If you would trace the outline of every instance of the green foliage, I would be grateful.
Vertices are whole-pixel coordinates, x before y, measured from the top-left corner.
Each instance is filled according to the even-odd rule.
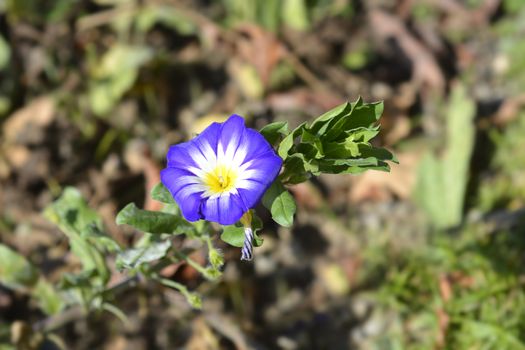
[[[510,13],[517,13],[524,8],[525,8],[525,4],[523,1],[519,0],[504,0],[503,3],[505,10],[509,12]]]
[[[237,223],[238,224],[232,225],[222,226],[222,232],[220,238],[225,242],[235,247],[242,247],[244,242],[245,237],[244,228],[241,224]],[[262,225],[259,218],[252,214],[254,217],[252,220],[252,230],[254,235],[254,239],[253,244],[257,247],[263,245],[263,239],[256,232],[262,229]]]
[[[176,31],[181,34],[187,35],[195,33],[196,27],[194,23],[183,15],[175,7],[161,4],[147,4],[141,8],[141,9],[136,16],[135,20],[137,29],[142,32],[146,32],[153,28],[154,24],[161,24],[174,29]]]
[[[55,314],[61,311],[63,307],[63,303],[61,297],[53,285],[43,278],[35,267],[24,257],[3,244],[0,244],[0,284],[12,289],[18,290],[22,292],[29,292],[37,302],[41,310],[47,314]]]
[[[92,79],[90,81],[90,85],[88,94],[90,105],[96,115],[100,116],[104,116],[108,114],[122,97],[133,85],[138,75],[138,69],[152,58],[153,53],[150,48],[139,46],[133,46],[118,44],[113,46],[99,59],[92,65],[91,70]]]
[[[332,109],[319,117],[310,125],[303,123],[284,137],[278,148],[278,153],[284,160],[284,170],[280,177],[285,184],[293,184],[303,182],[312,175],[318,176],[322,173],[340,174],[351,173],[360,173],[367,170],[376,170],[389,171],[388,161],[397,162],[396,158],[387,150],[372,146],[369,141],[378,134],[379,130],[377,123],[383,111],[383,102],[373,103],[364,103],[360,97],[355,103],[345,103]]]
[[[43,278],[40,278],[37,284],[33,289],[32,294],[33,297],[37,302],[41,310],[47,314],[50,315],[58,314],[65,306],[62,295],[58,292],[54,285],[49,282]]]
[[[462,219],[466,188],[468,180],[470,159],[474,142],[474,130],[473,119],[475,115],[475,103],[467,96],[463,87],[459,85],[453,89],[446,113],[446,147],[441,158],[428,153],[419,166],[418,181],[416,192],[416,198],[428,215],[433,224],[439,228],[451,227],[460,223]]]
[[[525,156],[523,152],[525,148],[525,140],[523,136],[525,132],[525,116],[524,111],[521,111],[516,119],[508,125],[504,131],[493,131],[490,135],[495,146],[496,150],[490,165],[491,175],[483,178],[480,188],[478,202],[481,209],[485,211],[489,211],[502,208],[511,208],[522,207],[525,203]]]
[[[266,192],[262,200],[263,205],[270,210],[274,221],[284,227],[291,227],[293,224],[293,218],[296,211],[296,204],[291,194],[286,189],[279,180],[276,180]]]
[[[103,234],[102,221],[96,212],[89,207],[78,190],[68,186],[64,191],[61,197],[45,209],[44,214],[46,218],[57,225],[69,239],[73,254],[77,256],[81,262],[84,272],[91,274],[94,283],[98,285],[105,285],[109,279],[110,275],[109,270],[104,257],[104,252],[108,246],[109,237]]]
[[[367,253],[373,250],[375,266],[367,266],[370,270],[384,271],[384,281],[375,297],[387,309],[399,316],[383,333],[383,337],[399,343],[403,349],[434,348],[440,333],[440,312],[445,313],[449,321],[444,331],[446,348],[455,349],[523,349],[525,345],[524,329],[525,295],[520,278],[524,271],[522,254],[525,244],[523,237],[515,232],[502,231],[490,234],[482,227],[469,227],[452,235],[435,235],[423,244],[418,244],[399,250],[396,246],[397,237],[390,237],[385,240],[375,236]],[[451,292],[444,296],[443,287]]]
[[[10,48],[7,42],[4,38],[4,37],[0,35],[0,70],[3,70],[9,63],[11,52]]]
[[[227,14],[226,22],[231,25],[248,22],[257,24],[271,31],[277,31],[284,27],[291,28],[295,30],[302,31],[308,30],[317,18],[325,18],[329,16],[341,15],[346,16],[353,14],[353,9],[352,5],[345,2],[326,0],[318,0],[314,1],[306,0],[254,0],[250,1],[238,0],[221,0]]]
[[[0,283],[1,283],[11,288],[20,289],[32,287],[38,281],[38,272],[33,265],[28,262],[25,258],[8,247],[4,245],[0,244]]]
[[[116,264],[119,269],[134,269],[144,264],[153,262],[163,258],[167,255],[168,251],[171,247],[171,240],[152,241],[146,240],[147,243],[141,243],[135,248],[124,250],[118,256]]]
[[[78,0],[57,0],[49,2],[44,1],[22,0],[6,0],[5,2],[6,10],[10,16],[17,20],[26,20],[40,24],[43,22],[56,22],[65,19],[70,12],[72,11],[73,7]],[[0,10],[2,6],[0,2]]]
[[[153,187],[151,191],[151,195],[152,199],[156,200],[162,203],[169,204],[175,204],[175,202],[171,194],[167,188],[161,183],[159,183]]]
[[[240,226],[233,225],[229,225],[227,226],[223,226],[223,231],[220,238],[225,242],[235,247],[242,247],[243,245],[245,236],[244,231],[244,227]]]
[[[138,209],[134,203],[130,203],[118,213],[116,220],[116,222],[119,226],[125,224],[130,225],[143,232],[159,234],[164,233],[179,234],[184,233],[192,235],[194,231],[194,226],[189,223],[180,216],[174,215],[168,213]]]
[[[260,132],[271,145],[275,145],[280,140],[283,135],[285,136],[289,134],[288,127],[288,122],[275,122],[267,125],[260,130]]]
[[[521,34],[525,28],[524,22],[525,16],[525,7],[523,2],[519,0],[508,0],[504,2],[505,8],[514,15],[506,17],[494,25],[494,35],[500,39],[497,42],[500,57],[501,66],[497,72],[500,76],[500,85],[502,90],[507,91],[512,94],[516,94],[521,92],[525,86],[525,64],[522,58],[525,52],[525,40]]]
[[[370,56],[371,54],[368,50],[368,48],[361,48],[356,50],[345,53],[342,62],[345,67],[351,70],[358,70],[363,68],[367,65],[370,60]]]

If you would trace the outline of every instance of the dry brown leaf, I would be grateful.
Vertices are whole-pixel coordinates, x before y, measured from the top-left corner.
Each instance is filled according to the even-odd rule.
[[[440,275],[439,278],[439,285],[440,295],[443,301],[447,302],[448,301],[452,298],[453,294],[453,292],[451,282],[447,275]]]
[[[34,133],[38,133],[52,122],[55,116],[55,102],[50,96],[43,96],[33,100],[28,104],[11,115],[3,124],[3,129],[4,141],[7,143],[15,143],[19,142],[24,143],[28,140],[33,142]]]
[[[353,185],[350,191],[350,200],[353,204],[368,200],[377,201],[383,201],[390,200],[394,195],[402,199],[409,199],[416,182],[416,176],[417,166],[421,156],[419,153],[402,153],[396,152],[399,160],[399,164],[392,164],[390,173],[375,171],[370,171],[354,178]]]
[[[318,189],[310,182],[304,182],[299,184],[291,186],[290,190],[294,195],[296,203],[300,206],[305,207],[309,209],[318,209],[322,206],[323,202],[322,196]]]
[[[193,332],[188,341],[185,348],[189,350],[214,350],[219,349],[219,341],[211,329],[208,325],[203,317],[199,317],[194,320],[192,324],[192,328]]]
[[[499,126],[503,126],[507,124],[513,120],[517,117],[520,111],[525,105],[525,93],[512,97],[511,97],[503,101],[496,113],[492,118],[493,123]]]
[[[277,63],[284,57],[285,51],[282,45],[274,35],[258,26],[251,24],[243,24],[237,28],[241,39],[236,43],[239,56],[255,67],[264,86],[268,85],[271,72]]]
[[[408,116],[403,114],[397,114],[388,118],[384,118],[381,125],[386,134],[384,138],[385,142],[387,146],[393,145],[402,140],[408,136],[411,130],[411,124],[410,120]]]

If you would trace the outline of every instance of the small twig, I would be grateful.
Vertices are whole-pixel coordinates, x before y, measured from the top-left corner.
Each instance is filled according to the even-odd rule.
[[[67,324],[82,318],[86,316],[86,310],[78,304],[74,306],[69,308],[58,314],[39,321],[33,324],[33,330],[36,332],[51,332],[62,327]]]

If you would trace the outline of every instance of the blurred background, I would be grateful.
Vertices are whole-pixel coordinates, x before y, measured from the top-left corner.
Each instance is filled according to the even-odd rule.
[[[136,232],[115,225],[114,216],[128,201],[153,211],[159,204],[148,199],[149,189],[158,182],[168,145],[187,140],[213,121],[222,121],[233,112],[244,116],[250,126],[258,129],[272,121],[287,120],[292,128],[347,100],[386,101],[377,144],[393,151],[401,162],[388,173],[370,171],[360,175],[322,176],[291,188],[299,207],[294,227],[288,230],[273,223],[265,209],[259,211],[264,223],[264,245],[256,249],[253,263],[239,262],[239,249],[221,245],[227,259],[223,277],[217,282],[207,282],[190,267],[178,264],[164,274],[203,295],[203,311],[192,310],[178,292],[146,282],[125,290],[115,302],[130,320],[125,324],[109,313],[45,315],[28,291],[0,285],[0,349],[333,349],[525,349],[525,220],[525,1],[519,0],[57,0],[0,0],[0,242],[28,260],[53,284],[66,272],[79,268],[63,233],[41,216],[43,210],[68,186],[75,186],[103,218],[107,232],[125,247],[138,239]],[[0,254],[0,282],[13,261],[5,251]],[[42,322],[49,326],[51,343],[42,342]]]

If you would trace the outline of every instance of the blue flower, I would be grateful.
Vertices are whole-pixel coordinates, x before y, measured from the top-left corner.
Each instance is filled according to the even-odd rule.
[[[161,171],[161,181],[169,190],[181,209],[183,216],[190,221],[202,219],[226,225],[235,224],[249,209],[254,208],[278,174],[282,165],[282,160],[259,132],[245,127],[243,118],[233,114],[225,123],[213,123],[195,138],[187,142],[171,146],[167,155],[167,167]]]

